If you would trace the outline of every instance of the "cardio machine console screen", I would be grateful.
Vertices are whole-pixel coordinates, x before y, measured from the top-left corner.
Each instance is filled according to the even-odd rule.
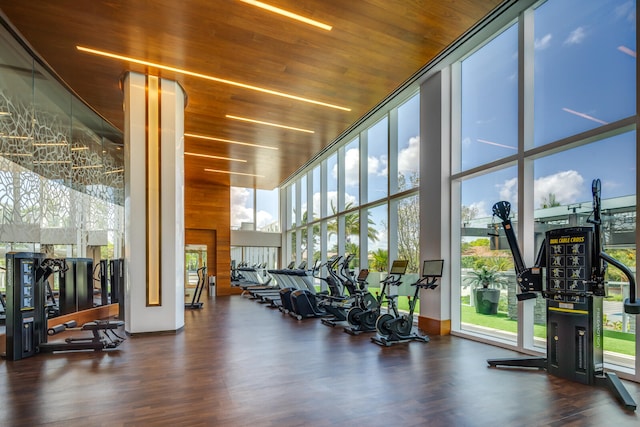
[[[356,280],[358,281],[362,281],[366,280],[369,274],[369,270],[367,269],[361,269]]]
[[[408,260],[394,260],[390,271],[389,274],[396,275],[398,274],[403,275],[405,274],[408,264]]]
[[[422,273],[423,277],[442,277],[443,266],[444,260],[425,260],[423,263],[423,268]]]

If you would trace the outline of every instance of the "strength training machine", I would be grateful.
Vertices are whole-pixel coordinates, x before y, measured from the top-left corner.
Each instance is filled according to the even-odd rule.
[[[6,320],[6,359],[11,360],[18,360],[35,355],[40,352],[68,351],[91,349],[97,351],[116,348],[124,340],[117,336],[113,337],[109,336],[107,331],[112,331],[124,325],[124,321],[95,321],[82,325],[79,329],[85,331],[92,331],[92,338],[69,338],[62,342],[47,343],[47,338],[49,334],[46,307],[46,273],[51,266],[42,253],[18,252],[11,252],[6,254],[7,315]],[[60,325],[53,328],[53,332],[62,332]],[[69,324],[63,328],[75,327],[75,324]]]
[[[514,260],[517,282],[521,291],[517,296],[519,301],[536,298],[537,293],[541,293],[546,302],[547,338],[547,356],[510,359],[489,359],[488,364],[492,367],[532,367],[546,370],[550,374],[585,384],[607,386],[627,410],[636,410],[636,403],[615,373],[604,372],[603,349],[603,299],[606,295],[605,274],[608,264],[615,266],[627,276],[630,286],[630,297],[624,301],[624,311],[629,314],[640,314],[640,303],[636,299],[636,282],[630,269],[602,250],[601,189],[600,179],[592,181],[593,208],[592,217],[586,221],[594,227],[580,226],[548,230],[534,266],[526,269],[509,216],[511,204],[502,200],[493,206],[493,215],[501,220]],[[543,290],[543,271],[546,267],[545,285]]]

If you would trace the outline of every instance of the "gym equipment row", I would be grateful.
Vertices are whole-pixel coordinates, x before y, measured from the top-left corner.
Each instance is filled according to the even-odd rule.
[[[395,260],[387,277],[381,281],[382,287],[381,292],[374,297],[369,291],[367,280],[369,273],[368,269],[361,269],[356,279],[348,267],[355,255],[351,254],[344,257],[337,255],[333,256],[324,263],[316,262],[309,276],[309,271],[290,269],[268,271],[278,284],[280,289],[259,287],[253,291],[250,286],[243,288],[255,298],[264,300],[270,298],[274,304],[276,292],[280,295],[280,301],[276,304],[282,312],[300,320],[308,318],[320,318],[323,324],[334,327],[344,323],[343,331],[352,335],[357,335],[367,332],[377,332],[376,336],[371,339],[374,343],[385,346],[412,341],[429,342],[428,336],[419,334],[414,327],[414,313],[421,289],[436,289],[437,281],[442,275],[444,260],[428,260],[423,262],[421,277],[411,285],[414,289],[413,296],[409,295],[409,313],[400,312],[397,305],[397,292],[388,296],[390,287],[399,287],[408,266],[408,260]],[[323,281],[325,290],[317,292],[310,277]],[[295,277],[305,277],[304,285],[300,286],[295,283]],[[381,309],[386,302],[387,308],[386,313],[381,313]],[[322,277],[320,271],[326,268],[326,276]]]
[[[92,332],[92,338],[69,338],[63,342],[48,342],[47,313],[47,280],[51,274],[69,271],[69,263],[65,264],[45,258],[43,253],[16,252],[6,253],[6,285],[7,289],[6,312],[6,357],[10,360],[19,360],[43,352],[83,350],[91,349],[97,351],[116,348],[122,341],[121,337],[109,337],[106,331],[118,329],[125,324],[121,321],[94,321],[81,326],[79,330]],[[79,262],[80,267],[76,269],[83,278],[85,272],[92,273],[86,262]],[[60,331],[58,326],[54,331]]]
[[[636,298],[636,282],[631,270],[602,250],[601,187],[600,179],[592,181],[593,208],[592,215],[588,221],[592,226],[571,227],[548,230],[534,266],[528,269],[524,264],[510,219],[510,202],[500,201],[493,206],[493,215],[500,219],[513,256],[519,289],[518,300],[523,301],[535,298],[539,293],[545,298],[547,327],[547,357],[531,357],[511,359],[489,359],[488,364],[492,367],[532,367],[546,370],[550,374],[584,384],[607,386],[627,410],[635,411],[637,405],[615,373],[604,371],[603,348],[603,300],[606,296],[605,275],[608,264],[620,269],[628,278],[630,285],[630,297],[624,301],[624,311],[628,314],[640,314],[640,303]],[[543,269],[547,270],[543,288]]]

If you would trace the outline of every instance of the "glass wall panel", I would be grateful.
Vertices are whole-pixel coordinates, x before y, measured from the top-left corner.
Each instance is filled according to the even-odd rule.
[[[345,233],[345,255],[350,254],[356,255],[350,265],[351,269],[360,265],[360,249],[359,245],[360,231],[360,214],[358,210],[344,215]]]
[[[373,207],[363,210],[363,215],[366,211],[368,225],[367,238],[368,259],[367,264],[370,271],[368,279],[370,291],[375,295],[380,292],[380,283],[387,275],[389,266],[392,260],[389,260],[388,239],[388,235],[387,204]]]
[[[592,180],[598,178],[602,183],[602,195],[604,250],[625,264],[635,272],[636,268],[635,221],[635,180],[629,178],[636,170],[635,157],[636,131],[615,136],[535,160],[534,203],[536,241],[541,243],[546,230],[572,226],[591,226],[586,220],[592,216],[592,199],[591,186]],[[604,300],[604,339],[605,361],[633,367],[635,352],[635,323],[624,312],[622,300],[629,295],[629,283],[625,276],[613,266],[609,266],[607,273],[609,298]],[[589,159],[598,158],[598,165],[595,169]]]
[[[327,258],[338,254],[338,222],[336,218],[331,218],[327,223]]]
[[[314,221],[320,219],[321,215],[320,209],[321,201],[321,195],[320,191],[321,187],[321,179],[320,166],[318,165],[313,169],[312,174],[312,192],[313,190],[312,199],[312,213],[310,221]]]
[[[388,119],[385,117],[367,130],[367,201],[372,202],[387,196],[388,192]]]
[[[515,341],[517,329],[517,310],[509,310],[509,300],[515,304],[516,283],[512,255],[508,247],[504,248],[497,247],[491,238],[496,225],[491,209],[494,203],[502,200],[509,201],[512,205],[512,216],[517,214],[517,176],[515,167],[510,167],[476,177],[463,180],[461,184],[461,240],[460,244],[461,264],[461,326],[463,330],[490,335]]]
[[[273,190],[256,190],[256,231],[273,232],[280,232],[279,217],[279,191],[277,188]]]
[[[462,92],[461,103],[461,169],[465,170],[502,158],[516,154],[518,138],[518,36],[517,25],[512,25],[462,62],[461,69],[461,88]]]
[[[299,217],[301,225],[307,224],[308,220],[308,213],[307,190],[307,175],[303,175],[299,181],[300,191],[300,213]]]
[[[411,283],[417,281],[419,270],[421,267],[419,256],[420,250],[420,212],[419,195],[412,196],[393,201],[391,211],[391,215],[397,215],[397,232],[396,237],[397,245],[398,259],[405,259],[409,261],[407,272],[415,275],[410,278]]]
[[[231,227],[232,230],[255,230],[254,217],[254,190],[249,188],[235,187],[230,187],[230,193],[231,199],[230,203]]]
[[[345,190],[344,201],[345,199],[345,210],[346,210],[359,205],[360,177],[360,159],[359,138],[356,138],[346,145],[344,149],[344,166],[345,174],[344,178]]]
[[[420,96],[418,93],[398,108],[398,118],[397,167],[398,175],[397,188],[393,189],[393,193],[418,187],[420,179],[419,170],[420,148]]]
[[[326,188],[327,204],[324,208],[323,217],[337,214],[338,200],[337,194],[338,188],[337,184],[338,182],[338,171],[337,154],[335,153],[326,159],[327,170],[327,179]]]
[[[291,204],[289,207],[290,224],[292,228],[300,225],[298,221],[297,208],[296,181],[288,187],[288,191],[290,192],[290,196]]]
[[[596,1],[566,0],[562,1],[548,1],[535,10],[534,19],[535,48],[534,65],[535,145],[541,145],[603,125],[636,114],[636,21],[635,1],[602,0]]]

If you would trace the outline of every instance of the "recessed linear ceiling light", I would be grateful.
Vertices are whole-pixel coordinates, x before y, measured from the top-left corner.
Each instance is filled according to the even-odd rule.
[[[295,100],[345,111],[352,111],[349,108],[327,103],[282,92],[229,80],[203,74],[165,65],[160,64],[121,55],[99,50],[80,46],[76,46],[77,50],[96,55],[143,65],[194,77],[243,88]]]
[[[104,172],[104,176],[105,175],[111,174],[124,172],[124,169],[120,168],[122,169],[116,169]]]
[[[331,32],[332,26],[319,22],[314,20],[280,8],[259,1],[251,0],[239,0],[245,3],[251,5],[261,8],[274,13],[282,15],[295,20],[326,30]]]
[[[241,159],[237,159],[219,156],[210,155],[194,153],[188,152],[183,153],[187,155],[206,158],[223,160],[232,161],[242,162],[246,163],[247,161],[248,160]]]
[[[261,175],[247,173],[235,172],[219,170],[211,169],[206,169],[205,167],[204,171],[209,172],[219,173],[236,175],[249,176],[255,177],[259,177],[261,178],[265,176]]]
[[[5,116],[11,116],[11,112],[5,111],[0,111],[0,117]]]
[[[82,146],[78,147],[73,147],[72,146],[71,151],[80,151],[87,150],[90,148],[87,146]]]
[[[276,147],[267,146],[249,143],[230,140],[219,138],[201,135],[186,133],[185,132],[184,136],[214,141],[218,141],[228,143],[241,145],[253,147],[269,149],[274,150],[278,150],[278,148]]]
[[[226,115],[226,117],[231,119],[248,122],[266,125],[281,128],[302,132],[309,133],[316,133],[312,130],[310,130],[293,127],[274,123],[262,121],[246,118],[230,115]]]
[[[64,146],[68,146],[68,143],[34,143],[33,146],[44,147],[49,147]]]

